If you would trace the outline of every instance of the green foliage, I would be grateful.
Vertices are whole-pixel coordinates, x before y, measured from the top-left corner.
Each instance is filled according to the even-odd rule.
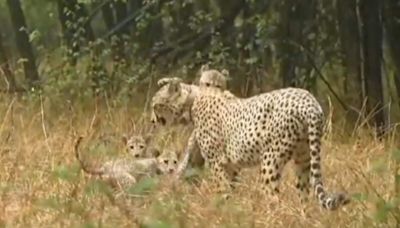
[[[364,193],[356,193],[352,195],[352,199],[357,200],[355,201],[363,202],[367,200],[368,198],[368,194]]]
[[[96,228],[97,226],[92,222],[88,222],[84,224],[81,226],[84,228]]]
[[[392,213],[397,213],[398,211],[398,206],[399,206],[398,202],[392,201],[379,200],[376,203],[377,210],[374,215],[374,219],[381,223],[386,223],[388,222],[388,218],[390,215],[399,216]]]
[[[151,221],[146,223],[141,226],[141,227],[146,228],[170,228],[174,226],[171,226],[171,225],[167,223],[162,221],[157,220],[155,221]]]
[[[147,194],[156,188],[159,182],[160,181],[156,178],[147,177],[141,179],[135,184],[128,188],[127,192],[128,194],[139,195],[143,195]]]
[[[53,196],[54,197],[49,197],[44,199],[40,199],[37,203],[37,205],[45,209],[57,210],[56,211],[63,209],[62,208],[63,204],[61,199],[57,197]]]
[[[387,166],[388,168],[387,162],[387,158],[383,158],[379,159],[373,162],[371,172],[373,172],[379,174],[383,172],[387,171]]]
[[[376,191],[369,193],[364,192],[362,193],[357,193],[353,194],[352,198],[357,201],[361,203],[371,203],[375,206],[375,210],[372,215],[372,218],[375,222],[388,225],[391,224],[390,219],[394,219],[398,224],[400,221],[400,194],[398,185],[399,183],[398,164],[399,154],[399,149],[395,149],[391,154],[390,159],[382,158],[374,162],[373,167],[370,172],[381,176],[389,172],[389,167],[388,162],[395,162],[395,171],[393,175],[394,183],[394,192],[390,193],[388,197],[382,196]]]
[[[167,0],[141,1],[122,1],[127,13],[125,20],[117,21],[117,1],[110,1],[105,5],[101,1],[85,0],[76,0],[76,7],[66,3],[75,1],[64,1],[60,12],[66,17],[64,22],[59,15],[57,1],[40,0],[36,1],[23,1],[23,9],[28,22],[28,30],[31,41],[37,51],[42,90],[43,94],[51,96],[55,103],[65,100],[88,100],[98,95],[112,97],[116,99],[130,99],[135,92],[150,88],[148,83],[154,84],[156,78],[150,79],[154,72],[161,72],[162,76],[169,73],[176,74],[183,72],[183,77],[193,81],[199,64],[207,62],[218,68],[231,68],[231,74],[238,88],[232,90],[246,89],[248,77],[258,77],[259,73],[279,72],[288,58],[293,66],[296,85],[310,89],[317,87],[317,75],[310,63],[310,58],[318,68],[329,67],[333,73],[342,67],[340,51],[340,34],[337,28],[337,5],[330,0],[314,1],[307,3],[287,1],[255,1],[251,0],[224,2],[218,1]],[[12,34],[9,23],[6,23],[4,34]],[[12,36],[6,36],[6,44],[13,43]],[[264,83],[257,79],[257,87],[263,87]],[[6,5],[0,4],[0,10],[5,11]],[[104,6],[108,6],[110,11],[106,13]],[[112,23],[107,25],[107,15]],[[331,82],[341,81],[334,78]]]
[[[53,176],[63,181],[70,182],[76,181],[78,177],[79,171],[80,171],[79,166],[76,165],[74,166],[58,165],[53,172]]]
[[[95,197],[98,195],[108,195],[112,194],[112,190],[110,186],[108,184],[101,180],[99,180],[95,179],[97,180],[92,180],[86,185],[85,190],[85,194],[90,197]]]
[[[394,151],[393,149],[392,156],[393,159],[395,160],[393,161],[400,162],[400,149],[395,149]]]

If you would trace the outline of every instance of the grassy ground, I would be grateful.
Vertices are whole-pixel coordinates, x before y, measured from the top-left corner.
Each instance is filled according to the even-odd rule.
[[[119,108],[104,102],[96,108],[95,104],[68,106],[68,102],[55,104],[47,100],[33,104],[18,99],[2,98],[0,110],[0,180],[1,184],[0,219],[2,225],[7,227],[178,227],[380,227],[394,226],[399,215],[395,213],[396,202],[388,200],[394,199],[395,192],[394,181],[395,159],[390,157],[394,148],[393,137],[384,142],[378,142],[366,131],[357,131],[358,139],[354,138],[338,124],[333,124],[333,129],[323,143],[323,176],[325,185],[329,191],[343,190],[356,197],[348,206],[333,212],[323,211],[311,196],[304,214],[294,187],[294,179],[291,164],[286,167],[281,187],[280,202],[261,196],[257,193],[256,169],[245,171],[241,177],[241,186],[233,192],[233,198],[228,201],[220,200],[208,187],[207,182],[201,185],[197,185],[186,182],[173,186],[168,178],[146,180],[129,191],[129,196],[112,196],[104,185],[85,176],[79,169],[73,154],[74,135],[81,134],[86,136],[83,148],[86,157],[95,160],[103,160],[123,154],[120,135],[130,132],[142,109],[131,106]],[[178,132],[174,145],[179,150],[183,149],[187,133]],[[136,130],[141,128],[137,125]]]

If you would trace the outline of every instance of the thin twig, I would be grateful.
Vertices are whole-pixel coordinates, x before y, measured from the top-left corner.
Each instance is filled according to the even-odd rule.
[[[14,103],[16,99],[14,96],[12,100],[8,106],[7,110],[5,114],[0,128],[0,132],[2,132],[7,118],[9,114],[9,113],[12,109]]]
[[[98,107],[98,98],[96,98],[95,105],[95,110],[91,120],[91,122],[89,126],[89,128],[87,132],[87,134],[89,137],[90,139],[91,135],[92,137],[91,132],[93,132],[94,125],[97,119]]]
[[[153,73],[154,69],[153,64],[151,64],[150,67],[150,78],[148,86],[148,90],[146,95],[146,99],[144,107],[144,112],[142,113],[145,113],[148,109],[149,104],[150,100],[150,95],[153,82],[154,72]]]
[[[314,69],[317,74],[326,85],[333,95],[338,101],[345,111],[351,110],[354,111],[359,112],[356,110],[354,110],[344,102],[343,102],[339,96],[332,87],[329,83],[325,76],[324,76],[320,70],[317,66],[314,60],[312,53],[308,48],[301,44],[297,42],[292,40],[288,40],[288,43],[291,44],[296,47],[300,48],[300,50],[303,50],[306,55],[308,60],[310,64]]]
[[[41,110],[41,123],[43,132],[45,139],[46,146],[50,154],[52,154],[52,151],[48,141],[48,136],[45,124],[45,116],[44,111],[43,100],[42,95],[38,95],[40,96]]]

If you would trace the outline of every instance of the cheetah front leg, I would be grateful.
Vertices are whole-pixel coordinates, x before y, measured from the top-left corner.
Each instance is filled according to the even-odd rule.
[[[230,183],[231,177],[226,167],[223,166],[220,162],[216,161],[210,161],[209,163],[211,170],[211,176],[213,184],[216,189],[217,193],[226,193],[228,189],[229,190],[231,189],[231,185]]]
[[[184,155],[184,156],[177,169],[175,175],[175,179],[179,179],[182,175],[184,171],[187,167],[190,159],[191,154],[195,151],[199,149],[196,138],[196,135],[195,130],[193,130],[188,140],[188,143],[185,150]]]
[[[235,188],[235,184],[239,182],[239,177],[238,177],[241,170],[239,167],[232,165],[231,165],[226,166],[226,167],[228,174],[230,183],[230,187],[233,189]]]

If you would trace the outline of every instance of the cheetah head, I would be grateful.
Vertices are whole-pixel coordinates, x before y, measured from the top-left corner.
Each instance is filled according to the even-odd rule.
[[[122,139],[125,145],[126,145],[126,149],[129,154],[130,155],[135,158],[144,158],[146,157],[146,153],[149,141],[150,141],[151,137],[152,136],[148,135],[144,137],[141,135],[134,135],[129,138],[127,136],[123,136]]]
[[[177,167],[178,161],[178,157],[177,153],[173,150],[166,149],[155,159],[157,159],[158,167],[159,172],[163,174],[170,174],[174,173]]]
[[[199,81],[199,87],[212,87],[224,90],[227,88],[227,82],[229,79],[229,72],[225,69],[220,72],[220,71],[214,69],[210,69],[208,65],[203,65],[200,70],[200,74],[201,74]]]
[[[191,102],[189,98],[191,92],[183,88],[181,81],[178,77],[173,80],[169,80],[163,84],[158,83],[161,87],[154,95],[151,101],[151,122],[154,124],[169,125],[179,123],[190,108]]]

